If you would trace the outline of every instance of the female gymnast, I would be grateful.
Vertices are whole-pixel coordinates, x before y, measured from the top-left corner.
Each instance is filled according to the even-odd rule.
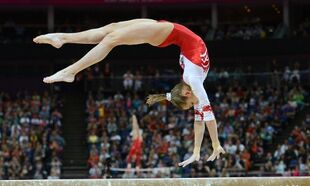
[[[206,92],[204,88],[203,83],[207,75],[209,68],[209,59],[207,49],[202,39],[187,28],[179,24],[166,21],[158,21],[150,19],[134,19],[132,20],[114,23],[98,28],[76,33],[55,33],[38,36],[32,40],[36,43],[49,44],[59,49],[64,43],[91,44],[98,44],[83,57],[75,63],[52,75],[43,79],[44,83],[65,82],[73,82],[76,74],[86,68],[103,60],[114,47],[121,45],[135,45],[147,43],[156,47],[164,47],[174,44],[180,47],[181,51],[180,58],[180,64],[183,69],[183,81],[175,86],[170,93],[164,94],[150,95],[147,100],[147,104],[151,105],[155,103],[166,99],[179,108],[184,110],[189,109],[194,106],[195,114],[194,130],[195,136],[193,155],[188,159],[178,164],[184,167],[189,164],[200,159],[200,149],[204,134],[205,128],[205,122],[212,141],[213,152],[207,161],[212,161],[220,156],[221,153],[225,153],[219,142],[216,121]]]
[[[131,168],[131,165],[133,157],[134,157],[136,163],[136,169],[139,169],[141,166],[142,147],[143,138],[142,137],[142,133],[140,130],[137,119],[136,115],[133,114],[132,117],[132,141],[133,141],[129,154],[127,158],[127,168]]]

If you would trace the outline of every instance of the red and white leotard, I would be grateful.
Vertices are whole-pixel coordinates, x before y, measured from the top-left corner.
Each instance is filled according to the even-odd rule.
[[[140,138],[138,138],[134,140],[130,150],[129,154],[127,158],[127,163],[131,163],[133,156],[135,156],[136,166],[140,166],[139,167],[141,166],[142,148],[142,139]]]
[[[173,44],[179,46],[181,50],[180,59],[180,64],[184,71],[183,74],[183,78],[184,82],[190,86],[194,94],[198,99],[199,103],[196,105],[194,105],[195,113],[195,121],[206,121],[215,120],[214,115],[206,92],[204,88],[203,83],[207,75],[209,68],[210,63],[208,53],[206,46],[204,42],[200,37],[184,26],[173,22],[174,27],[172,31],[163,43],[162,43],[157,47],[165,47]]]

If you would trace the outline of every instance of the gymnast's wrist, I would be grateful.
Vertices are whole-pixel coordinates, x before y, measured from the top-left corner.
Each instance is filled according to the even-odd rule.
[[[216,149],[221,146],[219,141],[214,141],[216,142],[212,142],[212,145],[213,149]]]

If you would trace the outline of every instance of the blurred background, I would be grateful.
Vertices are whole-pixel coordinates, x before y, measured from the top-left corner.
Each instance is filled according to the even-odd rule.
[[[306,0],[66,0],[0,0],[0,155],[0,179],[47,179],[70,178],[125,178],[196,177],[261,176],[306,176],[310,174],[310,111],[309,107],[310,63],[310,2]],[[178,64],[179,48],[172,46],[161,49],[147,45],[133,46],[121,46],[114,49],[104,61],[80,73],[73,84],[58,83],[51,85],[42,84],[42,78],[78,60],[93,46],[89,45],[66,45],[59,49],[32,43],[32,38],[38,35],[51,32],[76,32],[102,26],[108,23],[142,17],[177,22],[185,25],[204,39],[207,45],[211,61],[211,66],[205,86],[218,122],[219,136],[226,153],[220,159],[213,162],[206,161],[212,150],[208,133],[206,132],[201,151],[201,161],[180,169],[177,164],[190,156],[193,149],[193,111],[179,111],[166,101],[148,108],[145,103],[145,97],[150,93],[167,93],[181,78],[181,69]],[[140,127],[143,131],[143,151],[141,171],[123,171],[127,166],[126,160],[131,144],[131,125],[130,118],[132,110],[137,110]]]

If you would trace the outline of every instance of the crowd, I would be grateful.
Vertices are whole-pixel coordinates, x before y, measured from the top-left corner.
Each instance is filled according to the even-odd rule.
[[[88,89],[94,90],[98,87],[102,87],[106,90],[112,90],[114,91],[119,90],[123,90],[136,92],[142,91],[146,89],[150,90],[153,89],[167,89],[171,84],[179,80],[181,76],[177,74],[176,70],[172,69],[171,67],[160,70],[154,65],[142,66],[138,68],[131,68],[126,65],[123,66],[124,69],[121,69],[117,66],[110,67],[114,63],[103,63],[92,66],[94,67],[89,68],[84,71],[76,76],[76,81],[85,81],[87,85]],[[176,63],[175,66],[179,68]]]
[[[212,152],[207,133],[203,142],[200,161],[185,168],[179,168],[177,163],[189,157],[193,149],[193,110],[184,112],[178,110],[165,101],[150,108],[144,102],[145,94],[132,91],[120,91],[115,94],[108,94],[100,90],[95,93],[90,93],[86,103],[88,141],[89,147],[89,157],[88,162],[90,178],[113,177],[190,177],[213,176],[229,176],[244,175],[247,171],[257,169],[256,165],[261,163],[267,157],[273,156],[265,150],[270,148],[276,136],[289,124],[290,120],[294,118],[296,113],[302,109],[308,95],[301,85],[292,78],[285,79],[285,73],[281,73],[280,85],[276,86],[271,83],[257,83],[253,81],[244,84],[242,76],[234,74],[234,78],[228,78],[233,75],[224,68],[215,73],[210,72],[208,79],[208,86],[214,82],[218,86],[214,86],[215,90],[208,89],[209,96],[218,122],[220,141],[227,153],[215,162],[205,162]],[[156,168],[151,172],[140,172],[136,174],[129,172],[117,172],[112,168],[125,168],[127,164],[126,160],[131,144],[130,136],[131,126],[129,119],[132,110],[137,110],[140,126],[143,130],[143,145],[142,168]],[[275,171],[280,161],[275,160],[265,166],[271,166]],[[291,134],[294,139],[300,128]],[[291,164],[296,158],[283,162]],[[307,140],[302,144],[309,147]],[[261,171],[268,171],[264,165]],[[306,162],[305,158],[296,161]],[[309,171],[305,165],[302,170]],[[288,75],[291,77],[293,73]]]
[[[243,40],[273,38],[273,36],[277,27],[277,24],[272,25],[261,22],[259,18],[251,20],[245,21],[243,23],[229,22],[231,23],[220,22],[218,27],[215,32],[214,37],[210,37],[212,31],[210,19],[206,18],[200,18],[198,17],[190,19],[170,16],[166,18],[162,17],[157,18],[155,17],[152,18],[161,20],[163,19],[180,23],[186,26],[206,40],[230,40],[234,39]],[[32,23],[21,23],[24,22],[16,18],[11,18],[6,20],[2,20],[0,24],[0,35],[1,43],[9,43],[13,42],[18,43],[27,42],[31,42],[33,37],[48,32],[47,23],[42,23],[42,21],[34,19]],[[96,17],[91,17],[83,14],[79,15],[79,19],[73,19],[69,17],[56,20],[55,25],[54,32],[65,32],[69,33],[73,32],[77,32],[105,25],[112,22],[121,21],[110,19],[112,20],[101,19],[101,14]],[[292,24],[291,34],[286,34],[286,36],[304,38],[309,36],[309,20],[307,19],[296,26]],[[127,18],[121,19],[124,20]]]
[[[291,33],[293,37],[298,38],[309,38],[310,28],[310,21],[308,17],[307,19],[306,19],[297,25],[295,29]]]
[[[42,94],[35,93],[31,93],[24,91],[26,92],[20,92],[15,95],[11,95],[8,93],[0,92],[0,175],[0,179],[55,179],[60,178],[61,174],[62,160],[62,153],[65,142],[62,136],[61,128],[62,124],[62,115],[59,110],[62,106],[61,100],[56,97],[50,95],[46,92]]]
[[[116,67],[110,67],[112,63],[101,63],[94,66],[77,75],[76,80],[81,81],[85,80],[89,86],[87,86],[87,90],[96,90],[98,86],[107,90],[116,91],[120,90],[123,91],[140,92],[146,90],[168,90],[181,79],[181,69],[176,62],[175,67],[167,66],[162,69],[152,65],[144,66],[141,65],[138,69],[123,65],[125,69],[120,69]],[[254,81],[261,83],[267,82],[279,89],[281,82],[288,83],[298,83],[308,81],[309,70],[307,70],[307,64],[291,61],[289,65],[282,65],[277,59],[273,59],[267,72],[259,66],[243,65],[232,67],[228,67],[223,64],[214,64],[208,73],[207,81],[208,85],[208,89],[216,87],[218,82],[224,86],[231,83],[231,81],[237,80],[241,85],[245,85]]]
[[[269,154],[266,159],[266,162],[263,168],[261,169],[267,172],[271,172],[271,171],[275,172],[279,175],[286,176],[309,176],[310,172],[310,158],[308,155],[310,151],[309,141],[310,137],[310,115],[308,114],[304,120],[302,126],[295,126],[293,130],[288,136],[288,138],[283,144],[279,144],[273,154]]]
[[[214,40],[231,40],[235,39],[242,40],[261,39],[272,38],[273,35],[275,31],[275,26],[269,26],[256,23],[251,23],[253,24],[231,24],[227,26],[223,26],[216,30],[216,34],[215,35]]]

